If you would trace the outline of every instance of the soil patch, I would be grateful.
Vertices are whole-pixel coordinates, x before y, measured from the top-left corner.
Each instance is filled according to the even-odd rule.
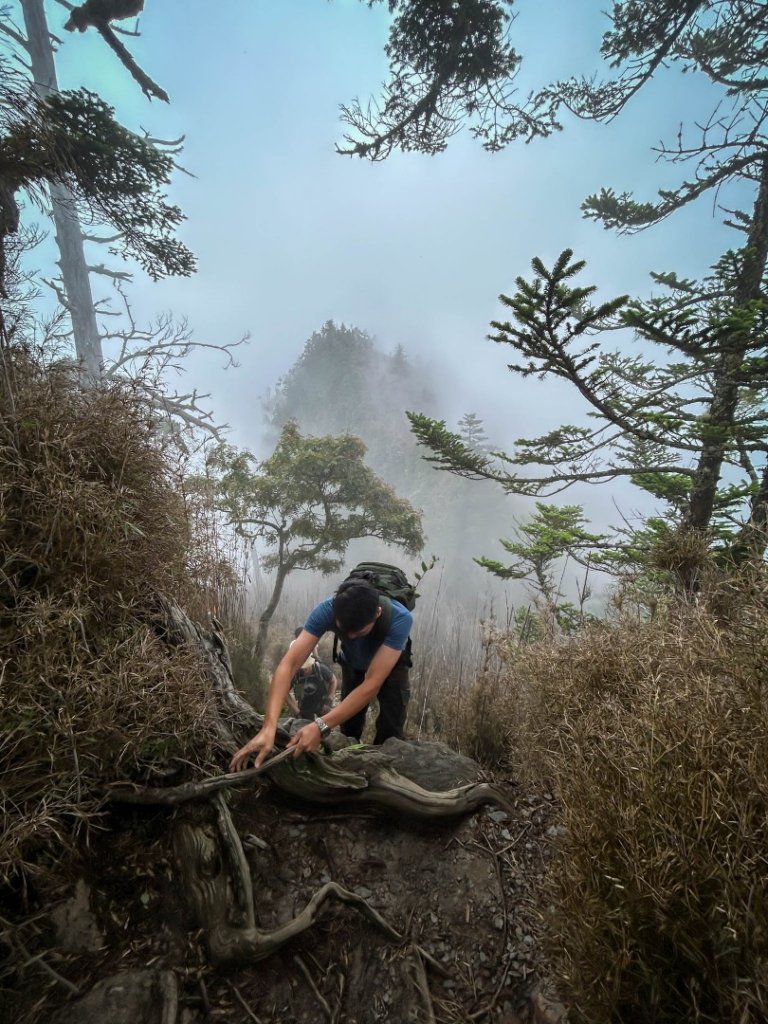
[[[14,985],[5,1021],[53,1021],[55,1010],[64,1010],[68,1024],[85,1024],[94,1019],[92,988],[97,984],[110,998],[133,987],[139,995],[134,1020],[143,1024],[166,1024],[172,1011],[180,1024],[243,1020],[349,1024],[415,1021],[458,1022],[491,1020],[513,1024],[541,1017],[535,995],[544,967],[537,937],[542,917],[535,893],[557,828],[555,802],[546,787],[505,785],[511,812],[486,808],[463,820],[434,824],[371,813],[287,806],[284,796],[267,788],[234,796],[231,808],[252,872],[258,928],[270,929],[294,917],[325,882],[334,881],[362,897],[406,938],[397,946],[348,906],[328,906],[314,927],[267,960],[219,974],[207,964],[203,935],[191,928],[170,841],[171,814],[123,809],[109,821],[110,828],[67,876],[40,886],[16,933]],[[54,924],[74,917],[87,933],[63,930]]]

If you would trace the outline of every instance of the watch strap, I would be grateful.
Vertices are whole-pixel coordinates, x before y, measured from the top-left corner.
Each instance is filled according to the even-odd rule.
[[[314,722],[317,726],[320,732],[321,738],[325,739],[331,734],[332,728],[319,716],[314,716]]]

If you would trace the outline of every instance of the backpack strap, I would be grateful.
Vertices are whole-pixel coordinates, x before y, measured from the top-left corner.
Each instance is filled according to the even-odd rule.
[[[312,675],[315,682],[321,687],[325,687],[325,679],[322,672],[321,663],[316,657],[312,669]]]
[[[382,611],[380,616],[377,619],[373,629],[369,637],[374,643],[377,649],[382,645],[390,629],[392,621],[393,613],[392,604],[390,598],[384,595],[380,595],[379,600]]]

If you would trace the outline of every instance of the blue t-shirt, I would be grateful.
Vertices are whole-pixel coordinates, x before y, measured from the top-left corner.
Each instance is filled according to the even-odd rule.
[[[397,651],[404,651],[413,621],[411,613],[399,602],[392,600],[392,620],[382,645]],[[342,656],[344,661],[353,668],[366,671],[379,647],[370,635],[344,641]],[[333,598],[328,598],[316,606],[309,615],[303,628],[312,635],[319,638],[327,631],[333,631],[335,627],[335,620],[333,612]]]

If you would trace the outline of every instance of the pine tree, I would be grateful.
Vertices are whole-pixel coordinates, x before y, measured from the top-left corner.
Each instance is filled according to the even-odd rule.
[[[511,320],[494,323],[494,340],[514,346],[522,359],[512,367],[515,373],[557,376],[569,380],[604,426],[600,432],[565,424],[541,438],[521,441],[501,472],[438,422],[424,417],[413,420],[420,441],[435,445],[437,463],[471,477],[500,479],[508,490],[541,494],[549,487],[628,476],[668,503],[673,524],[704,537],[719,536],[733,560],[761,559],[768,540],[768,454],[762,438],[765,425],[757,396],[765,385],[760,339],[764,334],[768,256],[768,78],[764,75],[765,5],[759,0],[664,0],[650,5],[624,0],[613,5],[600,53],[614,72],[605,82],[592,77],[565,79],[537,90],[519,107],[502,102],[494,112],[492,134],[481,125],[476,131],[491,149],[556,130],[562,110],[604,123],[623,113],[631,98],[656,75],[695,72],[719,92],[711,109],[702,112],[692,133],[683,126],[673,142],[659,145],[657,155],[677,166],[692,165],[694,172],[647,201],[605,186],[582,203],[585,215],[618,232],[630,233],[653,225],[715,191],[731,226],[745,235],[744,244],[725,253],[706,280],[689,281],[666,269],[653,277],[668,292],[660,298],[587,305],[594,288],[574,288],[568,282],[581,266],[566,253],[551,271],[535,260],[533,280],[517,279],[518,293],[501,301],[512,311]],[[384,117],[377,126],[369,122],[365,156],[385,153],[381,131],[393,145],[435,152],[434,137],[420,129],[428,106],[435,113],[450,93],[452,77],[436,75],[428,104],[414,117],[405,116],[394,135]],[[393,66],[401,73],[421,57],[425,47],[460,33],[464,15],[455,8],[442,28],[431,4],[398,5],[423,12],[422,32],[393,50]],[[654,361],[605,349],[595,336],[619,324],[658,345]],[[471,111],[457,114],[482,119],[491,110],[487,96]],[[482,96],[482,77],[476,65],[462,87],[468,92],[470,80]],[[537,464],[544,469],[537,475],[520,475],[513,467]],[[499,69],[491,60],[485,71]]]
[[[463,417],[458,421],[459,435],[462,441],[467,447],[477,451],[487,451],[489,447],[487,443],[488,439],[485,432],[482,419],[473,413],[465,413]]]
[[[757,467],[768,460],[768,412],[760,398],[768,384],[768,364],[763,353],[768,307],[762,299],[740,305],[731,281],[741,275],[744,252],[727,254],[704,283],[666,278],[669,296],[631,303],[625,295],[593,307],[590,302],[596,287],[575,286],[572,281],[585,267],[566,250],[551,271],[534,259],[532,280],[517,278],[518,292],[500,298],[511,315],[508,321],[494,321],[492,339],[513,348],[517,358],[508,368],[523,377],[545,374],[565,380],[577,389],[595,426],[561,425],[535,438],[521,438],[500,465],[440,422],[418,414],[409,414],[417,439],[433,451],[428,458],[438,466],[471,479],[495,479],[509,493],[546,497],[578,483],[601,483],[625,477],[663,502],[671,524],[712,535],[731,558],[760,557],[765,549],[766,490]],[[632,328],[638,338],[658,347],[652,358],[602,348],[597,338],[606,331],[611,337],[617,324]],[[637,555],[638,537],[630,537],[625,550]]]

